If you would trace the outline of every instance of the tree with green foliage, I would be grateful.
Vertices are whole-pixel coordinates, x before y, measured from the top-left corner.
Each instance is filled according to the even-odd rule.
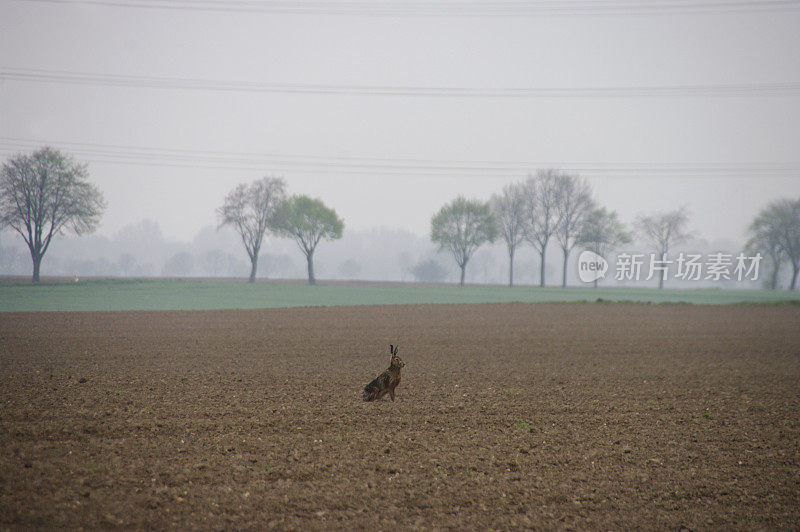
[[[616,212],[609,212],[604,208],[597,208],[589,212],[580,228],[577,238],[577,245],[595,253],[604,258],[614,249],[631,241],[631,236],[625,229],[624,225],[619,220]],[[594,288],[598,286],[598,281],[594,280]]]
[[[447,249],[453,257],[461,270],[460,279],[460,285],[464,286],[466,267],[471,256],[479,246],[486,242],[491,242],[495,239],[496,231],[495,220],[488,203],[475,200],[468,200],[460,196],[450,203],[442,207],[439,212],[434,215],[431,222],[432,227],[431,238],[433,242],[439,244],[441,250]]]
[[[49,147],[45,147],[30,154],[16,154],[5,161],[0,169],[0,229],[7,226],[21,235],[29,249],[33,267],[32,282],[39,283],[41,262],[54,237],[67,230],[79,235],[93,232],[98,224],[106,205],[102,195],[98,188],[87,181],[88,170],[86,165],[77,163],[68,155]]]
[[[321,239],[332,240],[341,238],[344,230],[344,221],[339,218],[334,210],[328,207],[320,199],[314,199],[304,195],[291,197],[280,205],[275,218],[276,222],[275,227],[279,234],[294,239],[306,257],[308,270],[308,282],[310,286],[316,284],[313,265],[313,254]]]
[[[248,283],[254,283],[256,278],[259,253],[265,234],[274,226],[276,213],[285,196],[285,182],[279,178],[266,177],[249,184],[240,184],[226,196],[222,207],[217,210],[220,221],[220,227],[227,225],[233,226],[240,236],[251,263],[251,269]]]

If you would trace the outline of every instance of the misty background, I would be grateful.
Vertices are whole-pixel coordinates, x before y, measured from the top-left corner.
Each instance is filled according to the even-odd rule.
[[[219,226],[216,211],[232,187],[265,176],[284,177],[290,193],[320,198],[346,221],[343,239],[320,244],[314,260],[319,279],[421,280],[414,267],[434,261],[441,281],[456,281],[457,266],[429,241],[431,215],[458,194],[484,200],[539,168],[556,168],[586,176],[600,205],[617,212],[629,229],[637,215],[688,207],[694,239],[675,249],[700,253],[742,251],[752,217],[771,200],[800,197],[800,3],[715,1],[698,10],[688,2],[575,2],[518,4],[509,2],[365,3],[173,2],[144,1],[118,2],[10,0],[0,3],[0,158],[50,145],[89,163],[90,179],[103,191],[108,205],[97,233],[79,238],[64,236],[54,242],[42,263],[42,275],[247,277],[248,260],[237,234]],[[258,264],[261,278],[305,278],[305,261],[292,241],[268,236]],[[504,283],[508,259],[502,242],[480,248],[467,269],[468,283]],[[29,274],[31,260],[21,239],[6,230],[0,234],[0,274]],[[538,282],[538,260],[529,246],[516,257],[516,279],[521,285]],[[559,252],[555,245],[548,252],[548,285],[560,282]],[[650,253],[641,241],[617,250]],[[575,266],[569,268],[572,285],[577,283]]]

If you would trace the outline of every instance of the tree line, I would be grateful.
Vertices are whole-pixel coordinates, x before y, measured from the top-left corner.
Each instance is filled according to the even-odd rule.
[[[637,235],[649,243],[657,256],[664,260],[672,247],[692,236],[687,229],[689,217],[686,209],[640,216],[634,222],[634,230],[629,232],[616,213],[599,206],[586,179],[580,176],[550,169],[540,170],[523,181],[508,185],[486,202],[459,197],[442,207],[431,219],[431,240],[450,253],[461,271],[460,284],[464,285],[466,268],[475,251],[483,244],[501,238],[506,245],[509,259],[508,284],[514,284],[514,256],[521,245],[531,245],[540,256],[539,285],[546,286],[545,255],[549,245],[556,242],[563,256],[561,285],[566,287],[568,258],[576,247],[590,250],[604,257]],[[106,207],[102,192],[90,182],[87,166],[76,162],[67,154],[46,146],[29,154],[21,153],[9,157],[0,167],[0,229],[9,228],[20,235],[28,247],[33,265],[32,282],[39,282],[42,260],[55,236],[69,231],[79,235],[95,231]],[[265,236],[269,233],[294,240],[306,259],[309,284],[315,284],[313,256],[320,241],[342,238],[344,221],[320,200],[304,195],[286,196],[286,182],[278,178],[266,177],[248,184],[240,184],[229,193],[216,213],[221,226],[232,226],[239,236],[250,260],[249,282],[254,282],[257,275],[259,254]],[[800,271],[800,200],[783,199],[770,203],[758,214],[749,227],[748,251],[765,255],[771,271],[769,288],[776,288],[781,270],[787,263],[791,272],[790,289],[795,289]],[[664,274],[662,270],[658,287],[663,287]]]
[[[241,184],[227,195],[222,206],[217,211],[221,221],[220,226],[231,225],[240,236],[251,263],[249,282],[254,283],[257,274],[259,253],[264,237],[269,231],[277,235],[294,239],[307,260],[308,283],[312,285],[316,283],[313,264],[314,251],[322,239],[328,240],[339,239],[343,236],[344,222],[338,216],[334,210],[328,207],[320,200],[304,195],[296,195],[287,198],[285,194],[286,183],[280,178],[266,177],[248,184]]]
[[[464,285],[467,265],[474,252],[483,244],[501,238],[505,243],[509,260],[508,285],[514,285],[514,258],[520,246],[526,244],[532,246],[540,256],[539,286],[546,285],[545,255],[550,243],[556,240],[561,249],[563,259],[562,274],[562,286],[566,286],[568,257],[576,246],[583,246],[603,256],[618,246],[629,241],[630,236],[615,214],[599,207],[592,196],[592,190],[585,178],[550,169],[540,171],[523,181],[505,186],[500,194],[493,195],[489,201],[469,200],[460,196],[440,209],[431,219],[431,240],[452,255],[461,271],[459,284]]]
[[[549,244],[556,242],[562,254],[561,286],[566,288],[568,260],[572,251],[577,247],[589,250],[604,258],[615,249],[632,241],[635,235],[647,243],[661,263],[665,263],[672,247],[689,239],[693,233],[687,229],[690,215],[685,208],[639,216],[635,219],[632,230],[628,230],[616,214],[598,205],[588,181],[583,177],[551,169],[540,170],[523,181],[505,186],[501,193],[493,195],[488,201],[470,200],[460,196],[443,206],[431,219],[431,239],[443,251],[449,252],[460,270],[460,285],[464,285],[467,265],[477,249],[483,244],[500,238],[505,243],[509,260],[508,285],[514,285],[514,259],[519,246],[531,245],[539,255],[539,286],[544,287],[546,283],[545,257]],[[772,272],[769,288],[776,289],[780,267],[787,262],[792,268],[790,290],[795,289],[800,268],[800,199],[775,201],[760,212],[749,228],[750,238],[747,248],[751,253],[763,253],[768,257]],[[663,288],[666,269],[660,269],[659,288]]]
[[[751,251],[762,253],[767,258],[771,273],[768,285],[770,289],[776,289],[780,272],[784,264],[788,264],[791,271],[790,290],[794,290],[797,286],[798,276],[800,272],[800,200],[781,199],[770,203],[763,209],[759,213],[750,225],[748,229],[750,236],[746,247]]]
[[[12,156],[0,167],[0,229],[8,227],[20,235],[28,247],[33,265],[32,282],[39,283],[41,262],[54,237],[69,230],[78,235],[94,232],[106,207],[102,192],[88,181],[88,165],[75,162],[71,156],[46,146],[29,154],[21,153]],[[252,183],[239,185],[226,196],[223,204],[217,211],[221,226],[231,225],[240,236],[251,263],[249,282],[254,282],[257,274],[259,253],[265,234],[270,231],[277,235],[294,239],[307,259],[308,282],[314,285],[313,254],[320,240],[341,238],[345,226],[334,210],[326,206],[321,200],[302,195],[287,197],[285,192],[286,186],[282,179],[265,177]]]

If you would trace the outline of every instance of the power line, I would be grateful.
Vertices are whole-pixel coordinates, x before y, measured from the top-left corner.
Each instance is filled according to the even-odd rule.
[[[394,175],[448,177],[522,177],[538,168],[557,168],[567,171],[605,176],[632,177],[785,177],[800,176],[800,163],[590,163],[465,160],[460,161],[427,159],[331,156],[173,149],[88,143],[51,142],[0,136],[0,151],[9,154],[22,150],[33,150],[46,144],[66,150],[81,160],[98,163],[197,168],[218,170],[248,170],[266,172],[285,172],[364,175]]]
[[[29,2],[88,5],[107,7],[164,10],[240,13],[259,13],[297,15],[396,16],[422,17],[427,16],[454,17],[524,16],[611,15],[678,14],[682,13],[699,14],[785,10],[800,8],[796,0],[663,0],[644,2],[637,0],[579,0],[565,1],[561,0],[519,1],[498,0],[493,2],[479,1],[446,1],[442,2],[420,1],[376,1],[372,0],[327,2],[308,0],[68,0],[23,0]]]
[[[368,85],[335,85],[214,80],[207,79],[120,75],[7,67],[0,67],[0,79],[25,82],[56,83],[160,89],[171,89],[232,92],[391,96],[462,97],[519,98],[624,97],[733,96],[775,96],[800,94],[800,82],[749,83],[729,84],[703,84],[664,86],[557,87],[460,87]]]

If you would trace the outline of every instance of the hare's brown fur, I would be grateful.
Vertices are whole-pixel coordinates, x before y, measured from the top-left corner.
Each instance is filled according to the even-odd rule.
[[[391,360],[389,368],[383,372],[366,386],[363,393],[363,400],[368,401],[381,400],[388,392],[392,401],[395,401],[395,389],[401,381],[401,369],[405,364],[397,355],[397,347],[390,345]]]

